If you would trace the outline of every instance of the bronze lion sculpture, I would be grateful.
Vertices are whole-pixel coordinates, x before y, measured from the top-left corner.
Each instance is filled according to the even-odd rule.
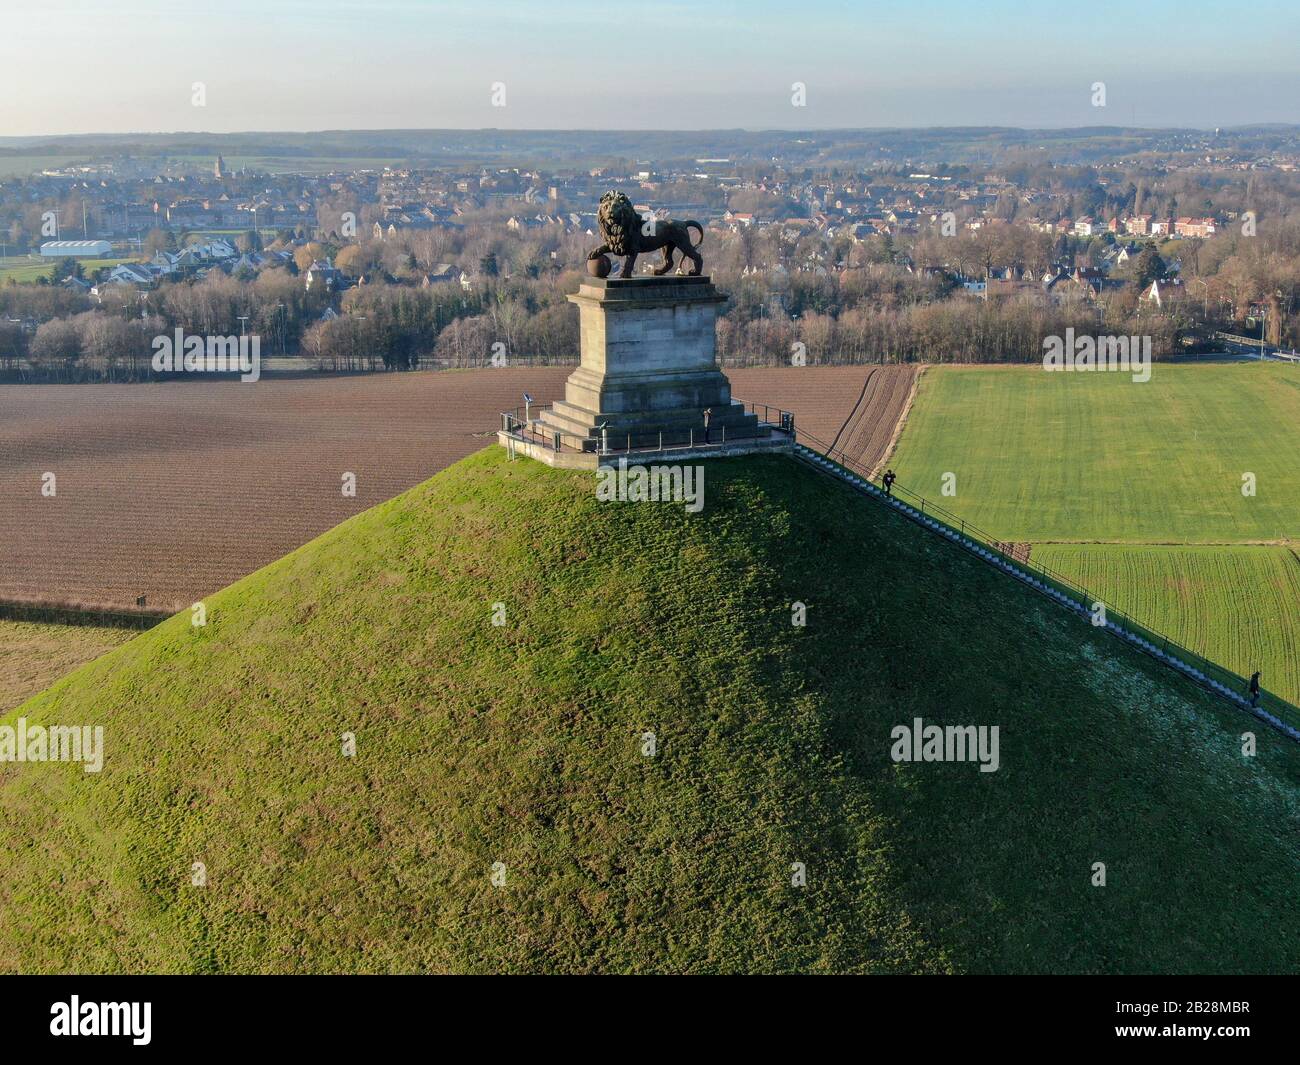
[[[697,276],[702,272],[703,259],[696,249],[703,238],[705,228],[696,220],[681,221],[648,218],[639,214],[625,194],[611,190],[601,197],[598,212],[598,220],[603,243],[589,254],[588,259],[594,260],[607,253],[624,257],[621,277],[632,278],[637,255],[662,249],[663,262],[651,272],[655,275],[665,275],[674,265],[674,252],[680,252],[682,257],[691,261],[690,276]],[[692,242],[689,231],[693,228],[699,231],[699,240]]]

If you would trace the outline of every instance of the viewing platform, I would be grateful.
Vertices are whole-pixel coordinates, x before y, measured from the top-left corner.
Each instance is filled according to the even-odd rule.
[[[649,440],[630,432],[621,438],[608,430],[593,441],[593,447],[575,446],[573,439],[555,431],[540,417],[526,423],[523,407],[503,413],[497,441],[512,454],[532,458],[558,468],[573,469],[593,469],[625,459],[648,463],[675,463],[691,460],[793,450],[796,442],[794,413],[765,405],[733,400],[733,404],[751,419],[752,430],[746,435],[732,436],[725,424],[715,429],[711,423],[707,441],[702,429],[688,428],[683,432],[667,433]]]
[[[716,317],[727,296],[717,290],[707,276],[586,277],[569,300],[579,307],[581,362],[566,381],[565,398],[531,418],[529,412],[505,412],[499,437],[503,445],[548,464],[573,468],[595,468],[606,454],[671,454],[677,459],[788,449],[794,443],[793,415],[777,411],[777,422],[732,398],[730,382],[718,366],[716,352]]]

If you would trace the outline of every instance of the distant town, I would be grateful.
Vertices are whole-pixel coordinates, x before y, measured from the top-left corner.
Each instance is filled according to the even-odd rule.
[[[1073,326],[1152,336],[1157,359],[1234,342],[1288,351],[1295,336],[1300,151],[1287,140],[1189,133],[1164,156],[1149,144],[1110,153],[1098,134],[1084,161],[1053,162],[1022,146],[1001,148],[986,162],[916,164],[886,156],[855,168],[841,157],[870,154],[861,145],[836,147],[834,164],[750,153],[659,163],[537,167],[503,165],[306,167],[301,172],[230,163],[219,153],[205,161],[121,156],[51,167],[0,180],[0,371],[7,379],[114,380],[146,377],[149,339],[174,327],[221,334],[256,332],[269,358],[325,371],[498,364],[505,360],[565,361],[577,350],[576,324],[563,299],[597,239],[596,203],[607,189],[623,190],[644,214],[700,221],[709,269],[733,295],[718,334],[724,362],[780,365],[796,351],[812,362],[1017,361],[1038,357],[1041,338]]]

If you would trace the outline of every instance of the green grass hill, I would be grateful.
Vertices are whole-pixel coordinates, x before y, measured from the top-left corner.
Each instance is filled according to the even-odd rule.
[[[1300,758],[1291,743],[951,546],[784,456],[716,461],[706,465],[705,506],[597,502],[592,476],[507,459],[494,447],[346,523],[207,600],[206,627],[182,614],[84,666],[0,720],[105,726],[104,770],[92,775],[71,764],[0,764],[0,971],[1134,972],[1294,971],[1300,963],[1295,826],[1300,800]],[[1000,727],[1000,769],[986,774],[969,763],[893,763],[891,729],[919,717],[927,723]],[[1240,735],[1257,732],[1258,754],[1243,757]],[[807,626],[792,625],[792,602],[807,604]]]

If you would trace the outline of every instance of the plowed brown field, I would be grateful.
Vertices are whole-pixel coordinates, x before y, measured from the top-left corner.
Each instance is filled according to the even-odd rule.
[[[873,469],[884,460],[915,380],[915,369],[911,367],[883,366],[869,369],[857,404],[833,436],[828,436],[812,431],[822,441],[830,445],[837,453],[841,451],[867,469]]]
[[[492,441],[500,410],[518,407],[526,390],[542,405],[561,397],[570,366],[264,380],[254,385],[204,381],[138,385],[0,386],[0,598],[129,606],[142,594],[151,608],[177,609],[272,561],[350,516],[399,493]],[[853,412],[840,444],[859,449],[864,461],[889,441],[913,376],[912,367],[804,367],[729,371],[736,398],[793,409],[798,426],[828,442]],[[55,473],[56,496],[41,495],[42,474]],[[342,495],[342,476],[356,474],[356,497]],[[854,407],[870,374],[867,398]]]

